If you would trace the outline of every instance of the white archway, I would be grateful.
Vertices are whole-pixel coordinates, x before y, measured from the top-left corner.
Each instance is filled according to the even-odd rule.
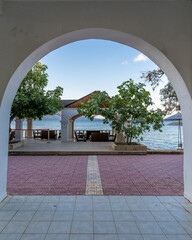
[[[130,34],[114,30],[101,28],[89,28],[71,32],[55,38],[52,40],[44,44],[29,55],[19,66],[12,76],[6,88],[0,108],[0,122],[2,129],[0,141],[0,151],[1,155],[0,159],[1,163],[0,176],[0,201],[6,196],[7,162],[8,138],[8,128],[9,116],[12,103],[17,90],[21,82],[27,73],[36,62],[50,52],[62,46],[75,41],[87,39],[101,39],[114,41],[134,48],[142,52],[158,65],[165,73],[171,81],[180,101],[182,111],[184,128],[184,141],[185,145],[184,166],[184,187],[185,191],[184,193],[185,197],[192,201],[192,185],[191,187],[192,179],[192,163],[191,159],[192,151],[190,144],[192,133],[192,124],[189,122],[192,118],[192,100],[184,81],[177,69],[165,55],[159,50],[150,44],[141,39]]]

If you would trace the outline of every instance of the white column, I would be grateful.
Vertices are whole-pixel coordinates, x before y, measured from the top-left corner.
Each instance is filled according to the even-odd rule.
[[[182,110],[183,125],[184,147],[184,195],[191,203],[192,201],[192,122],[191,124],[192,116],[192,107],[191,109],[187,108],[189,109]]]
[[[7,183],[7,171],[8,153],[8,149],[9,131],[9,121],[10,113],[8,108],[6,104],[0,106],[0,122],[1,128],[0,147],[0,203],[7,195],[6,189]]]
[[[16,117],[15,124],[16,127],[14,128],[16,129],[15,132],[15,139],[13,140],[18,141],[22,141],[23,139],[23,131],[20,129],[23,129],[23,119],[20,119]]]
[[[62,121],[61,122],[61,141],[63,142],[67,142],[68,140],[68,122]]]
[[[68,141],[72,141],[73,139],[73,120],[69,120],[68,123]]]
[[[33,129],[33,119],[32,118],[28,118],[27,121],[27,128],[26,137],[28,138],[32,138],[33,134],[32,135],[32,130],[30,129]]]

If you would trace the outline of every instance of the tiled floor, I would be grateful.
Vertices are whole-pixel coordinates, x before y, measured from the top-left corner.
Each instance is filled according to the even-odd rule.
[[[183,195],[183,155],[130,155],[128,156],[97,156],[100,171],[100,175],[103,189],[104,195]]]
[[[94,156],[94,163],[91,168],[89,168],[88,161],[88,156],[19,156],[9,157],[8,168],[8,185],[7,190],[9,194],[18,195],[74,195],[86,195],[86,187],[87,185],[87,192],[92,194],[97,193],[107,195],[183,195],[183,155],[147,155],[109,156]],[[88,189],[91,185],[95,185],[95,189]],[[89,179],[92,179],[94,184],[88,184],[90,183]],[[93,166],[95,166],[95,170],[94,172]]]
[[[8,196],[0,205],[0,240],[187,240],[192,239],[192,205],[182,197],[178,196],[120,196],[13,196],[15,197]]]

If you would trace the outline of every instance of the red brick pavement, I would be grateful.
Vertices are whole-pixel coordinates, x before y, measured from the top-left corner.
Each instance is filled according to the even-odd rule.
[[[97,156],[98,160],[101,179],[104,195],[179,195],[183,195],[183,155],[149,155],[141,156],[131,155],[129,156]],[[87,166],[88,156],[15,156],[13,157],[9,157],[8,168],[8,183],[7,190],[9,194],[18,195],[85,195],[86,185]]]
[[[127,195],[183,195],[183,155],[147,155],[141,156],[137,155],[130,155],[128,156],[98,156],[98,161],[101,179],[104,195],[120,195],[118,194]]]
[[[9,194],[16,195],[79,195],[77,194],[85,195],[86,184],[87,166],[88,156],[14,156],[9,158],[8,165],[8,183],[7,190]]]

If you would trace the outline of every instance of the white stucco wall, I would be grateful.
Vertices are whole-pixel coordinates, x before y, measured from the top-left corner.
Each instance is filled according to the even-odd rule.
[[[0,79],[0,124],[2,128],[0,143],[0,200],[6,193],[6,181],[8,129],[8,123],[10,107],[17,89],[22,80],[25,75],[35,62],[51,51],[65,44],[82,39],[96,38],[116,41],[138,49],[150,58],[163,69],[176,90],[181,104],[184,124],[185,160],[184,168],[185,172],[185,196],[192,201],[192,162],[191,158],[192,152],[191,142],[192,130],[192,101],[191,101],[192,89],[192,1],[188,0],[156,1],[150,0],[101,1],[92,1],[48,2],[14,1],[4,2],[3,12],[0,16],[0,70],[1,74]]]

